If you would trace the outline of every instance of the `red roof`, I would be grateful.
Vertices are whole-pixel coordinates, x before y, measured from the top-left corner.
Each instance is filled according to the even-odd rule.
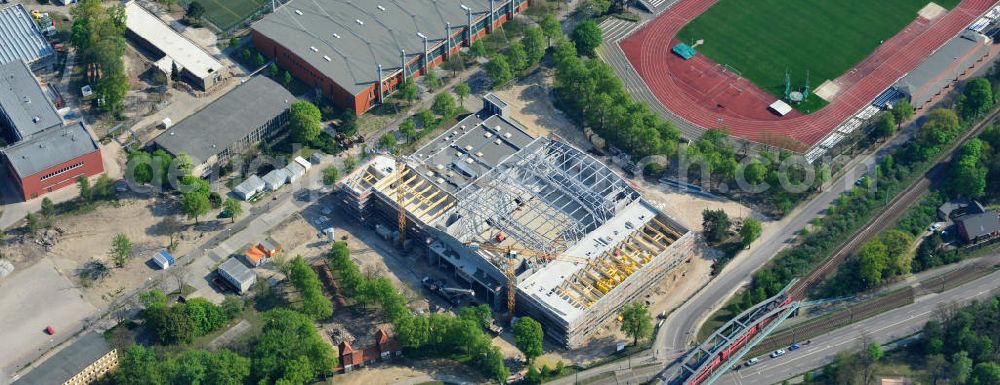
[[[381,328],[377,331],[376,336],[376,340],[378,345],[384,345],[389,342],[390,338],[386,332],[382,329]]]
[[[353,350],[348,341],[344,340],[340,345],[340,354],[342,355],[353,352]]]

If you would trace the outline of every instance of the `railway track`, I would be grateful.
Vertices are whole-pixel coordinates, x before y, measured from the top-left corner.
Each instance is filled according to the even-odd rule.
[[[1000,115],[1000,108],[993,111],[971,129],[960,135],[959,140],[950,148],[938,156],[933,167],[905,190],[894,198],[876,217],[871,219],[862,229],[857,232],[818,267],[812,271],[804,278],[799,281],[788,291],[793,298],[802,300],[809,291],[828,277],[841,264],[865,242],[886,229],[904,215],[907,209],[922,198],[929,190],[932,182],[946,176],[949,163],[958,149],[971,139],[978,136],[986,127],[994,123]]]

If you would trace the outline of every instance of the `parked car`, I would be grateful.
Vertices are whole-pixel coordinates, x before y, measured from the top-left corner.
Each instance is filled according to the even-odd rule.
[[[936,231],[941,229],[942,228],[942,224],[940,223],[934,223],[929,227],[929,231]]]
[[[793,351],[797,350],[801,347],[800,344],[796,343],[792,343],[788,348],[788,351]]]
[[[770,354],[770,357],[773,358],[777,358],[783,356],[786,352],[786,350],[782,349],[778,349]]]
[[[759,361],[759,359],[755,357],[745,362],[744,366],[748,366],[746,367],[752,366],[758,363]]]

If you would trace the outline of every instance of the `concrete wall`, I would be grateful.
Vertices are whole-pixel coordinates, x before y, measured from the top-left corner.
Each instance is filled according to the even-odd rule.
[[[9,163],[5,162],[22,196],[26,200],[36,198],[50,192],[58,190],[76,183],[76,178],[81,175],[90,177],[104,173],[103,162],[99,149],[93,152],[53,166],[43,170],[33,175],[23,176],[18,176]],[[82,166],[42,181],[42,176],[73,165],[83,162]]]

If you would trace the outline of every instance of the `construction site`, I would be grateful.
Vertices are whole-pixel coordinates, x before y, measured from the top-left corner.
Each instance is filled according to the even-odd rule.
[[[337,201],[343,209],[381,235],[459,282],[475,302],[488,304],[508,319],[525,314],[541,322],[551,340],[570,348],[578,347],[597,329],[615,318],[614,311],[623,304],[635,300],[695,253],[695,234],[650,203],[632,186],[598,160],[557,138],[533,137],[507,116],[507,104],[491,93],[485,97],[483,110],[466,118],[407,157],[376,155],[342,180]]]

